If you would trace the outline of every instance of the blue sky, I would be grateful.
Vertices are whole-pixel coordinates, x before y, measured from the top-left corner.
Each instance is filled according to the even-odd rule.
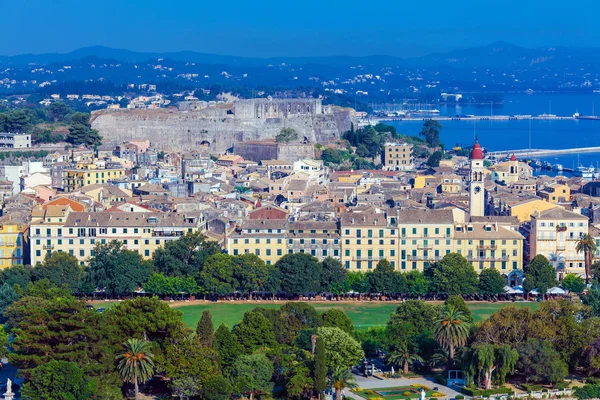
[[[528,47],[571,45],[586,46],[600,46],[600,27],[595,18],[600,10],[600,2],[589,0],[570,2],[551,0],[429,0],[425,1],[405,0],[319,0],[234,0],[222,1],[188,0],[1,0],[3,33],[0,43],[0,54],[66,52],[85,46],[98,45],[142,51],[171,51],[188,50],[210,53],[260,57],[280,56],[357,55],[384,54],[405,57],[487,44],[500,40]]]

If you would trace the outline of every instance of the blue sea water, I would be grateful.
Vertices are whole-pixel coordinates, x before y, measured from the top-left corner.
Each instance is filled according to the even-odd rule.
[[[481,145],[490,151],[501,150],[529,149],[529,132],[531,132],[531,149],[555,149],[600,146],[600,121],[584,120],[535,120],[479,121],[462,120],[458,121],[442,121],[443,128],[440,138],[448,149],[457,144],[471,146],[476,134]],[[504,105],[472,105],[460,107],[440,106],[440,114],[450,116],[475,114],[479,116],[500,115],[539,115],[545,113],[550,113],[561,116],[570,116],[577,112],[581,115],[600,115],[600,94],[548,94],[524,94],[504,95]],[[548,161],[554,164],[559,163],[566,167],[576,167],[578,162],[585,166],[600,165],[600,153],[581,153],[568,155],[540,157],[541,161]],[[396,121],[392,123],[401,134],[418,135],[423,121]]]

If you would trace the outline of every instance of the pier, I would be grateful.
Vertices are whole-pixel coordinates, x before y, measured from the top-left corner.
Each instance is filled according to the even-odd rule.
[[[478,116],[474,115],[460,116],[425,115],[399,116],[372,116],[359,120],[359,125],[361,126],[374,125],[380,122],[388,122],[395,121],[399,122],[406,121],[424,121],[428,120],[447,121],[504,121],[527,120],[600,120],[600,117],[592,116],[581,116],[577,115],[569,116],[561,116],[550,114],[543,114],[539,115],[500,115]]]
[[[513,150],[491,151],[487,152],[486,155],[488,157],[492,156],[497,157],[510,157],[513,153],[517,158],[536,157],[558,155],[572,154],[579,153],[593,153],[600,152],[600,146],[596,146],[594,147],[588,147],[564,149],[523,149]]]

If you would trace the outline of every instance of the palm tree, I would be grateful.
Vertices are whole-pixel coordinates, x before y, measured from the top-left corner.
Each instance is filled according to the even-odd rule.
[[[456,349],[465,345],[469,336],[470,323],[465,322],[464,314],[455,307],[451,305],[446,305],[440,318],[436,321],[434,333],[436,339],[443,348],[447,349],[449,354],[448,361],[448,370],[452,368]]]
[[[335,400],[341,400],[342,396],[342,392],[344,388],[348,388],[353,389],[358,387],[354,377],[351,372],[348,368],[338,367],[333,372],[329,378],[330,384],[335,390]]]
[[[388,358],[389,362],[403,368],[403,373],[408,375],[409,369],[409,364],[412,364],[416,361],[423,361],[423,359],[416,353],[412,351],[412,350],[406,341],[405,341],[400,344],[398,349],[391,354]]]
[[[137,400],[139,396],[139,388],[138,386],[140,382],[145,382],[153,376],[154,370],[154,363],[153,359],[154,355],[150,351],[148,342],[141,340],[132,338],[123,344],[125,352],[117,356],[116,359],[119,360],[117,368],[122,378],[125,382],[133,383],[135,388],[135,399]]]
[[[595,239],[589,234],[585,234],[577,241],[576,246],[576,251],[584,253],[586,282],[588,285],[591,273],[590,273],[593,257],[597,250]]]

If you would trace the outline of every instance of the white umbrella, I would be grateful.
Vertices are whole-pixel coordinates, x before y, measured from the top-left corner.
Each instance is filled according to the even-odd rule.
[[[559,295],[566,294],[566,291],[561,288],[557,287],[553,287],[546,292],[549,294],[555,294]]]
[[[534,295],[539,295],[539,293],[537,289],[537,288],[529,292],[529,294]]]
[[[513,288],[507,285],[504,287],[504,291],[505,293],[509,293],[511,292]]]
[[[510,294],[524,294],[524,290],[521,285],[511,288],[507,293]]]

